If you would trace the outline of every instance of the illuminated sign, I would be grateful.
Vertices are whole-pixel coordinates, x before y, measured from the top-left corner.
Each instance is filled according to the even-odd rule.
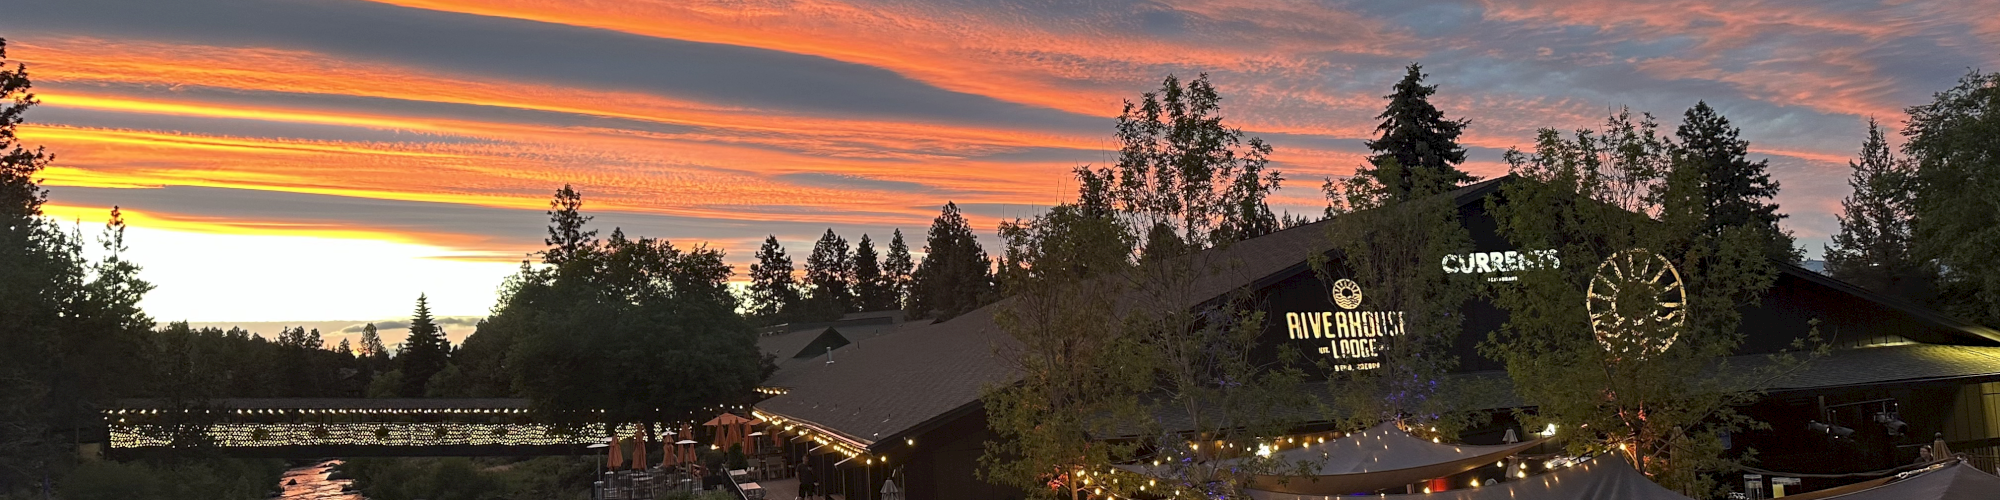
[[[1446,273],[1461,274],[1498,274],[1494,276],[1488,276],[1486,281],[1515,281],[1519,278],[1510,274],[1524,270],[1560,267],[1560,259],[1556,250],[1546,250],[1481,252],[1445,255],[1441,259],[1441,267]]]
[[[1284,317],[1289,340],[1300,341],[1310,346],[1309,352],[1317,352],[1333,362],[1336,371],[1349,371],[1374,369],[1380,366],[1379,352],[1381,339],[1404,334],[1404,312],[1396,311],[1374,311],[1356,310],[1362,305],[1363,295],[1360,286],[1350,279],[1339,279],[1329,288],[1330,299],[1343,311],[1286,312]]]
[[[1586,298],[1586,307],[1591,319],[1591,326],[1600,344],[1608,351],[1621,356],[1630,355],[1641,358],[1667,350],[1676,341],[1679,330],[1685,325],[1687,296],[1685,287],[1675,266],[1665,257],[1641,248],[1632,248],[1614,254],[1601,263],[1591,281]]]

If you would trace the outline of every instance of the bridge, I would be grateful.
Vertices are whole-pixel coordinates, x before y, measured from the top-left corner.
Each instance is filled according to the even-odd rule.
[[[583,413],[559,422],[538,421],[525,399],[374,398],[370,399],[281,398],[277,399],[218,399],[203,405],[170,405],[157,400],[120,400],[116,408],[101,410],[107,430],[107,454],[120,457],[144,456],[171,452],[177,447],[199,442],[232,457],[293,458],[387,456],[527,456],[595,453],[587,446],[606,442],[610,436],[593,415]],[[619,436],[632,436],[639,427],[626,423],[613,431]],[[686,422],[658,422],[654,429],[678,428]]]

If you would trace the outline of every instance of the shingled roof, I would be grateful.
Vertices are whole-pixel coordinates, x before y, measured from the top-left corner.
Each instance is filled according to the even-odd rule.
[[[994,312],[1005,304],[1004,300],[937,324],[905,326],[860,346],[840,350],[834,363],[804,363],[781,372],[765,385],[788,388],[788,392],[756,404],[759,410],[806,422],[864,444],[872,444],[949,417],[978,404],[984,387],[1012,382],[1019,372],[997,354],[1020,345],[994,323]],[[1261,286],[1267,279],[1291,275],[1304,269],[1308,256],[1330,250],[1326,220],[1288,229],[1196,254],[1220,270],[1195,285],[1188,308],[1239,289]],[[1460,188],[1444,195],[1460,205],[1478,200],[1498,188],[1501,178]]]

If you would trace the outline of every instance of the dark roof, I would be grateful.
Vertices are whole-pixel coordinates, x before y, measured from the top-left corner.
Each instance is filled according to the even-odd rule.
[[[510,398],[227,398],[210,400],[209,404],[228,409],[524,409],[529,407],[528,399]],[[120,399],[115,402],[116,409],[163,409],[168,408],[164,401],[153,399]]]
[[[1835,350],[1823,358],[1807,360],[1791,373],[1784,374],[1760,389],[1772,392],[1801,391],[1884,384],[1948,381],[1969,381],[1973,378],[2000,379],[2000,347],[1926,344],[1902,344]],[[1501,409],[1527,406],[1514,392],[1511,379],[1503,371],[1483,371],[1450,375],[1453,384],[1479,383],[1484,390],[1479,392],[1490,397],[1469,404],[1481,409]],[[1766,355],[1742,355],[1728,358],[1732,373],[1748,375],[1771,364]]]
[[[1923,344],[1906,344],[1837,350],[1824,358],[1809,361],[1797,371],[1775,381],[1769,389],[1775,391],[1817,389],[1902,382],[1921,382],[1987,376],[2000,376],[2000,347]],[[1762,357],[1738,356],[1731,361],[1746,366],[1761,362]]]
[[[993,322],[993,314],[1003,301],[936,324],[900,328],[865,345],[836,351],[835,363],[798,363],[774,376],[766,385],[787,387],[790,391],[757,404],[759,410],[809,421],[867,444],[894,437],[979,401],[984,387],[1011,381],[1018,372],[996,353],[1020,345]],[[1299,271],[1309,256],[1332,248],[1324,234],[1329,224],[1323,220],[1196,254],[1221,271],[1197,284],[1188,307],[1238,289],[1257,285],[1265,278]],[[1501,178],[1467,186],[1446,194],[1459,204],[1470,203],[1497,189]]]
[[[1978,338],[2000,343],[2000,330],[1978,325],[1934,310],[1899,299],[1876,293],[1844,281],[1811,270],[1801,266],[1781,261],[1773,261],[1780,273],[1789,275],[1831,288],[1881,305],[1928,322]]]

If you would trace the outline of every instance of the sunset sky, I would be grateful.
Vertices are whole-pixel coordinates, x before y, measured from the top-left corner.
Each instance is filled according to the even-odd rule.
[[[442,315],[484,315],[498,285],[541,240],[549,194],[566,182],[578,186],[600,228],[724,248],[741,273],[762,237],[776,233],[799,262],[828,226],[852,241],[902,228],[915,247],[942,202],[963,206],[990,249],[997,220],[1030,215],[1071,195],[1069,168],[1110,162],[1114,119],[1121,105],[1169,75],[1207,72],[1223,94],[1226,120],[1271,143],[1286,180],[1275,209],[1317,213],[1322,179],[1353,172],[1391,86],[1410,62],[1423,62],[1447,116],[1469,118],[1467,170],[1484,177],[1504,174],[1502,151],[1531,141],[1535,129],[1595,126],[1617,105],[1656,114],[1670,131],[1686,108],[1705,99],[1738,125],[1784,189],[1778,200],[1812,259],[1833,230],[1849,159],[1858,150],[1867,116],[1900,126],[1904,107],[1924,102],[1971,68],[2000,68],[2000,2],[1695,1],[1337,2],[1254,0],[872,2],[864,0],[9,0],[0,10],[0,31],[14,60],[27,63],[42,101],[19,135],[58,155],[46,174],[52,215],[92,233],[114,203],[130,213],[132,255],[158,287],[142,305],[158,319],[219,322],[364,320],[405,316],[421,291]]]

